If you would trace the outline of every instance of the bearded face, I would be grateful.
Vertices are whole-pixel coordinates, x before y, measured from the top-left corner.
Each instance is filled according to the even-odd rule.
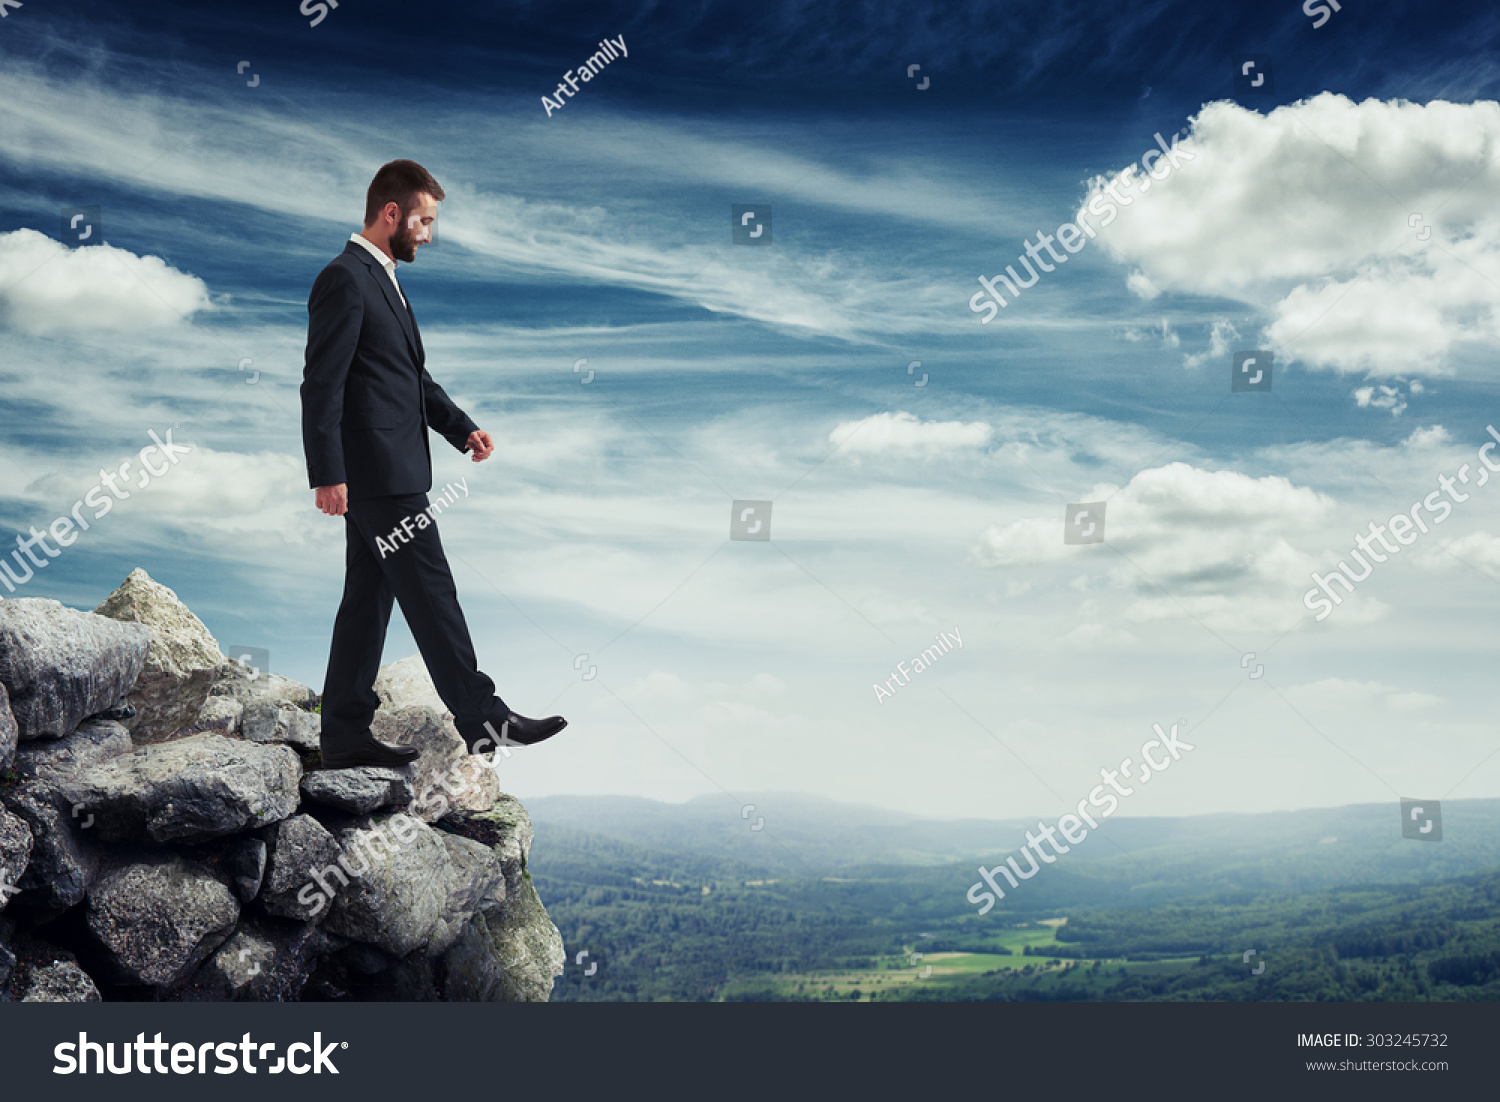
[[[394,259],[409,263],[414,262],[417,245],[433,241],[432,231],[437,212],[435,203],[421,203],[425,197],[419,197],[419,205],[403,214],[402,223],[388,241]]]
[[[414,216],[405,220],[403,224],[389,240],[389,244],[393,257],[399,261],[410,263],[414,261],[418,242],[426,239],[426,230],[417,218]]]

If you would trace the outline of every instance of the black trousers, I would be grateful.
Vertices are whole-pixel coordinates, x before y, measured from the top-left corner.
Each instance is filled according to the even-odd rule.
[[[424,493],[350,501],[346,518],[346,582],[334,629],[322,703],[322,745],[325,750],[349,746],[368,729],[381,700],[374,691],[393,600],[398,603],[438,693],[459,724],[503,719],[509,709],[496,695],[494,681],[478,670],[473,644],[457,597],[457,591]]]

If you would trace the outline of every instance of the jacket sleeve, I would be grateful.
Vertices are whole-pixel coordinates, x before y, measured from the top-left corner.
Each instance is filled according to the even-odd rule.
[[[454,403],[423,367],[421,377],[428,424],[460,452],[467,451],[467,439],[471,433],[478,430],[478,426]]]
[[[341,435],[345,385],[358,343],[363,317],[363,300],[352,274],[340,265],[332,264],[319,273],[308,302],[309,326],[303,383],[301,388],[303,440],[310,486],[316,488],[347,483]]]

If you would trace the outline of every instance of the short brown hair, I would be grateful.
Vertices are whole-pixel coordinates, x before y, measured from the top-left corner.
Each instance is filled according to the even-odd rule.
[[[403,217],[414,208],[416,195],[426,193],[441,201],[446,197],[443,189],[426,169],[414,161],[402,159],[392,161],[382,166],[375,175],[368,189],[364,225],[370,226],[387,204],[394,201],[400,208]]]

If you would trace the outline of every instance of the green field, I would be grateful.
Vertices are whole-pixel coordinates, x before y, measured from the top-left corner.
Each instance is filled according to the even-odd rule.
[[[760,975],[728,980],[717,994],[719,999],[873,1001],[911,996],[915,986],[939,988],[986,976],[1003,979],[1007,973],[1043,986],[1061,977],[1092,979],[1097,987],[1126,973],[1165,975],[1181,972],[1192,966],[1196,958],[1169,959],[1146,962],[1072,957],[1074,950],[1057,940],[1057,930],[1066,923],[1066,917],[1015,924],[988,937],[990,951],[923,951],[920,942],[906,947],[902,955],[877,958],[870,967],[821,969],[789,973],[770,978]],[[1051,948],[1058,947],[1064,955],[1049,956]]]

